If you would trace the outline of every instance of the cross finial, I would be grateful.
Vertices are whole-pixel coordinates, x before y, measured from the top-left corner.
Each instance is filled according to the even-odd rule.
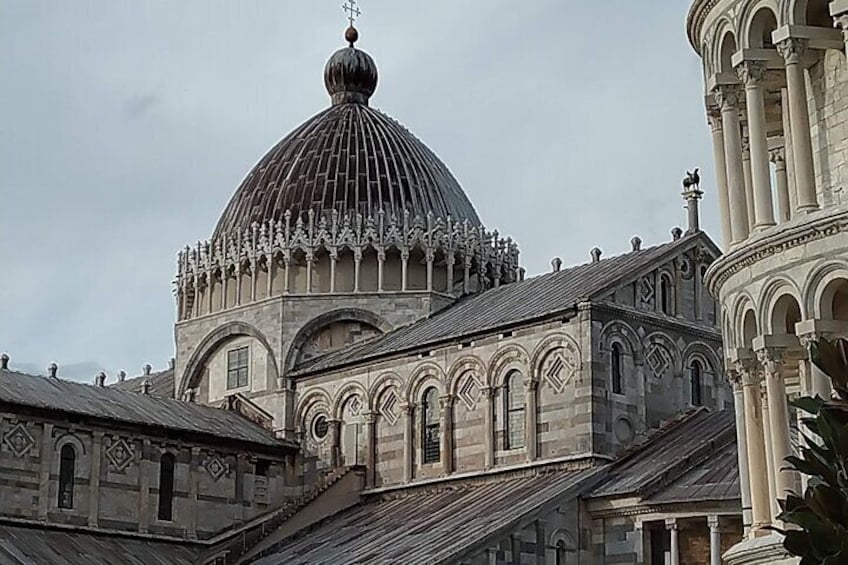
[[[347,0],[342,6],[343,10],[348,14],[348,19],[351,27],[353,26],[356,20],[362,13],[360,9],[357,5],[356,0]]]

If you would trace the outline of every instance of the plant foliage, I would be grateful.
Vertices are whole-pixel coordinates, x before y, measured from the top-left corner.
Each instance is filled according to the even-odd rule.
[[[785,535],[784,546],[788,552],[801,558],[800,565],[848,565],[848,361],[844,341],[832,342],[823,339],[813,345],[811,351],[813,363],[831,378],[835,397],[823,400],[820,396],[799,398],[791,404],[807,414],[801,421],[805,429],[799,431],[805,440],[797,455],[790,456],[785,459],[789,466],[808,477],[808,485],[802,496],[792,493],[779,502],[782,512],[777,518],[794,527],[779,531]]]

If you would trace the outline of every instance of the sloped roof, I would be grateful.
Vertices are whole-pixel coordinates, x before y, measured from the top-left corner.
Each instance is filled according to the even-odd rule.
[[[234,412],[177,400],[127,392],[108,387],[99,387],[50,377],[34,376],[0,369],[0,403],[64,412],[131,424],[164,428],[190,433],[197,433],[224,439],[278,447],[294,444],[277,439],[273,433],[256,425]]]
[[[735,413],[729,410],[713,412],[705,408],[694,410],[666,423],[648,436],[643,442],[631,448],[610,465],[607,478],[589,494],[590,498],[632,495],[650,496],[681,480],[683,486],[688,481],[702,486],[714,477],[722,482],[729,480],[727,475],[733,472],[728,467],[735,458],[729,458],[731,445],[735,455]],[[716,491],[725,498],[732,489],[731,485],[724,485]],[[704,483],[699,483],[699,474],[705,476],[710,472],[715,473]],[[669,491],[672,498],[679,492],[676,487]],[[712,463],[703,463],[716,461],[715,469],[711,467]]]
[[[738,500],[741,494],[739,479],[737,445],[733,440],[711,456],[692,467],[671,484],[662,488],[645,501],[649,503],[671,503],[680,502],[691,503],[703,501]]]
[[[162,371],[130,378],[109,384],[110,388],[127,392],[141,393],[143,384],[145,380],[149,382],[149,395],[164,398],[174,398],[175,390],[174,369],[167,369]]]
[[[698,240],[709,240],[701,231],[664,244],[572,267],[561,271],[538,276],[519,282],[501,286],[467,298],[432,316],[365,342],[357,346],[333,352],[303,363],[293,371],[294,375],[307,374],[413,349],[469,336],[483,334],[555,315],[574,307],[579,302],[604,293],[626,278],[653,264],[666,255],[680,250]]]
[[[86,533],[54,529],[40,525],[34,527],[0,524],[0,562],[4,565],[114,565],[119,563],[123,565],[192,565],[196,563],[198,551],[185,544],[161,542],[102,534]]]
[[[355,564],[401,564],[405,565],[455,563],[479,546],[483,546],[550,504],[556,504],[577,495],[581,484],[596,475],[600,467],[583,471],[547,471],[534,476],[505,479],[474,485],[465,485],[433,492],[429,489],[406,489],[390,496],[377,497],[333,516],[315,527],[282,542],[267,556],[255,561],[255,565],[302,565],[324,563],[336,565]]]

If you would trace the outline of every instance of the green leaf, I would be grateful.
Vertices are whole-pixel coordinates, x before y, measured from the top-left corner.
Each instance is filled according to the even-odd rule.
[[[824,404],[824,400],[820,397],[815,397],[815,398],[807,396],[808,397],[800,397],[788,403],[792,406],[811,414],[818,414],[819,411]]]

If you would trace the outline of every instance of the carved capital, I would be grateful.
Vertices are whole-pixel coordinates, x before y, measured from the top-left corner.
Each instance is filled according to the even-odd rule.
[[[363,418],[366,424],[372,424],[376,423],[379,416],[378,412],[369,411],[363,414]]]
[[[782,351],[773,348],[765,347],[767,348],[760,349],[756,352],[758,360],[766,374],[770,376],[776,375],[780,375],[784,362]]]
[[[714,91],[714,95],[716,102],[723,112],[738,107],[741,100],[741,92],[739,86],[734,84],[728,84],[716,87]]]
[[[785,166],[785,150],[782,146],[769,151],[769,158],[770,162],[774,163],[778,167]]]
[[[743,61],[736,69],[739,78],[746,87],[755,87],[760,85],[765,77],[766,67],[765,63],[761,61]]]
[[[717,107],[713,107],[708,109],[707,114],[707,122],[709,126],[712,133],[717,133],[723,131],[723,124],[720,111]]]
[[[778,51],[784,59],[786,64],[796,64],[800,62],[808,46],[808,40],[799,38],[788,38],[778,43],[777,48]]]
[[[754,358],[750,358],[742,360],[738,360],[734,362],[734,367],[736,371],[741,377],[743,386],[747,386],[758,385],[762,378],[758,360]]]
[[[526,392],[529,392],[537,390],[539,386],[539,381],[534,379],[529,379],[522,381]]]
[[[740,373],[734,369],[728,369],[726,372],[726,378],[728,382],[731,386],[734,391],[740,389],[742,385],[742,377]]]
[[[456,398],[455,396],[448,394],[446,395],[439,396],[439,400],[440,408],[442,411],[442,415],[444,416],[446,410],[448,410],[452,408],[455,402]]]

